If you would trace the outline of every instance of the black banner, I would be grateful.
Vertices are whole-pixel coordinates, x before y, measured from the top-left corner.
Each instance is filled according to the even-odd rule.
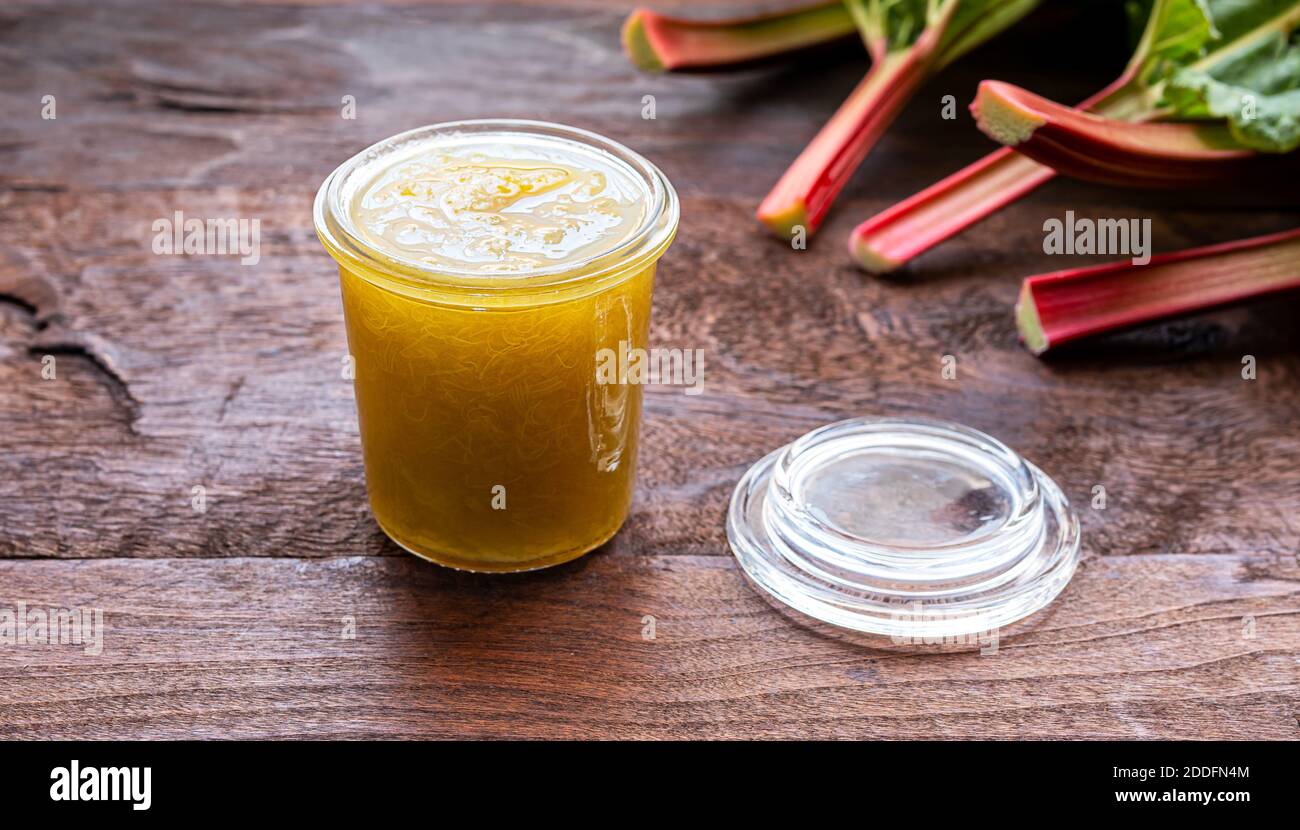
[[[851,801],[870,812],[889,805],[926,811],[1059,810],[1062,815],[1187,813],[1230,817],[1263,805],[1276,810],[1292,804],[1288,787],[1295,768],[1294,746],[1238,743],[790,743],[778,744],[258,743],[78,743],[8,744],[0,765],[6,804],[55,818],[86,819],[108,816],[128,821],[197,816],[212,818],[277,815],[324,819],[418,810],[438,822],[436,810],[474,805],[491,813],[533,809],[535,818],[557,815],[566,802],[577,812],[590,811],[591,797],[618,798],[643,819],[658,811],[721,808],[731,811],[764,813],[771,798],[786,800],[789,807],[811,798],[842,811]]]

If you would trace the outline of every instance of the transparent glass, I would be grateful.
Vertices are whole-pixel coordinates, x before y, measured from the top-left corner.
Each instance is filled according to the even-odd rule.
[[[679,215],[675,193],[657,168],[630,150],[593,134],[554,124],[493,120],[434,125],[381,142],[339,168],[322,187],[316,201],[316,226],[323,243],[338,262],[349,348],[355,364],[355,391],[371,510],[383,531],[406,550],[440,564],[472,571],[520,571],[553,565],[579,557],[610,539],[625,520],[633,493],[641,402],[640,386],[597,383],[596,364],[602,349],[646,348],[656,262],[673,239]],[[413,142],[476,131],[507,141],[511,136],[544,135],[580,143],[623,163],[644,184],[649,210],[636,234],[620,246],[583,261],[545,270],[496,275],[425,268],[368,246],[348,223],[346,203],[357,184],[350,175],[359,167]]]
[[[819,428],[757,462],[737,484],[728,515],[728,537],[745,574],[765,593],[804,614],[839,627],[918,642],[990,631],[1023,619],[1046,605],[1066,586],[1077,565],[1080,541],[1078,521],[1063,494],[1051,479],[992,436],[955,424],[929,420],[858,418]]]

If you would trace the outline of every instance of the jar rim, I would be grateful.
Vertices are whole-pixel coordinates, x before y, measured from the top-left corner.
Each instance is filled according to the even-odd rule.
[[[519,119],[472,119],[428,125],[399,133],[367,147],[338,166],[323,182],[316,195],[313,214],[315,229],[322,243],[338,262],[362,273],[374,273],[414,288],[464,290],[474,293],[510,292],[597,281],[639,268],[658,258],[672,241],[679,223],[679,206],[676,192],[658,167],[630,148],[596,133],[558,123]],[[344,192],[350,176],[383,156],[393,154],[416,143],[473,135],[506,137],[516,135],[557,139],[609,157],[630,169],[644,188],[648,207],[637,230],[613,247],[577,261],[520,272],[487,272],[443,266],[429,266],[394,255],[361,238],[348,218]]]

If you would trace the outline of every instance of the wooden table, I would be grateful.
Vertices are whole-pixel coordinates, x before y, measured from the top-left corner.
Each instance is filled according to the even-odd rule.
[[[1018,346],[1011,311],[1021,276],[1089,261],[1043,255],[1041,223],[1051,216],[1152,217],[1158,251],[1290,228],[1300,222],[1294,191],[1149,194],[1057,181],[888,279],[869,278],[847,262],[843,240],[856,222],[991,149],[967,117],[939,119],[943,94],[967,102],[981,77],[1002,77],[1064,100],[1084,98],[1123,66],[1124,42],[1110,15],[1046,11],[926,86],[856,177],[808,251],[793,251],[757,232],[750,215],[763,193],[867,67],[854,43],[778,67],[703,77],[645,77],[626,65],[617,39],[627,3],[432,4],[194,3],[11,0],[0,12],[0,608],[101,607],[105,647],[0,645],[0,737],[1065,737],[1296,738],[1300,733],[1300,305],[1293,296],[1120,336],[1047,362]],[[706,351],[704,394],[648,388],[637,502],[624,530],[599,552],[550,572],[504,577],[465,575],[422,563],[388,543],[368,514],[335,270],[311,230],[314,189],[336,164],[373,141],[419,124],[486,115],[566,121],[627,142],[661,165],[682,194],[682,232],[660,269],[652,343]],[[816,424],[868,413],[950,418],[996,434],[1054,476],[1081,512],[1085,563],[1060,599],[993,653],[895,647],[833,636],[779,614],[746,584],[728,550],[722,517],[734,484],[751,462]],[[154,255],[152,223],[180,210],[187,216],[260,218],[263,259]],[[941,377],[943,355],[957,358],[956,380]],[[55,95],[56,119],[41,118],[43,95]],[[656,96],[656,119],[642,119],[643,95]],[[355,96],[356,119],[341,118],[343,95]],[[1243,356],[1255,356],[1257,379],[1242,379]],[[1106,509],[1092,509],[1094,487],[1105,487]]]

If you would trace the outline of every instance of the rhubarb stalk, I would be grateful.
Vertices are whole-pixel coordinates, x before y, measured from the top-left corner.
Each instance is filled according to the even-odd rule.
[[[849,237],[850,254],[860,266],[871,273],[887,273],[897,269],[918,255],[1029,193],[1054,177],[1057,171],[1004,147],[858,225]],[[1119,113],[1131,111],[1132,101],[1126,86],[1130,76],[1126,73],[1112,85],[1081,104],[1080,108]]]
[[[1179,84],[1200,90],[1205,77],[1239,75],[1246,60],[1271,48],[1277,56],[1278,41],[1295,28],[1300,2],[1239,3],[1232,0],[1156,0],[1147,20],[1141,40],[1122,77],[1079,108],[1124,121],[1145,122],[1177,115],[1181,109],[1166,98],[1182,100],[1184,112],[1194,105],[1192,92],[1179,92]],[[1054,178],[1055,171],[1003,148],[858,225],[848,241],[853,258],[866,270],[877,273],[891,271]]]
[[[1277,234],[1157,256],[1145,265],[1137,266],[1124,262],[1033,276],[1025,279],[1016,309],[1017,326],[1026,346],[1037,356],[1068,342],[1103,333],[1214,308],[1300,287],[1300,229]]]
[[[1238,145],[1225,123],[1131,123],[1109,119],[1055,103],[1013,85],[995,81],[983,81],[971,109],[981,130],[988,136],[1059,173],[1105,184],[1134,187],[1185,187],[1242,180],[1261,170],[1259,154]]]
[[[827,123],[786,172],[763,201],[758,210],[758,218],[777,236],[790,239],[801,226],[810,234],[819,227],[831,204],[882,134],[893,121],[926,75],[925,61],[918,53],[910,51],[900,55],[886,55],[877,62]]]
[[[632,64],[646,71],[697,71],[725,69],[851,37],[857,31],[853,19],[840,0],[807,4],[782,12],[715,21],[696,21],[659,14],[646,9],[635,9],[624,24],[621,39]]]
[[[922,82],[935,72],[1026,15],[1038,0],[933,0],[901,4],[870,0],[846,0],[873,60],[873,68],[781,178],[760,205],[756,216],[775,234],[788,239],[800,229],[811,236],[821,224],[833,200]]]

